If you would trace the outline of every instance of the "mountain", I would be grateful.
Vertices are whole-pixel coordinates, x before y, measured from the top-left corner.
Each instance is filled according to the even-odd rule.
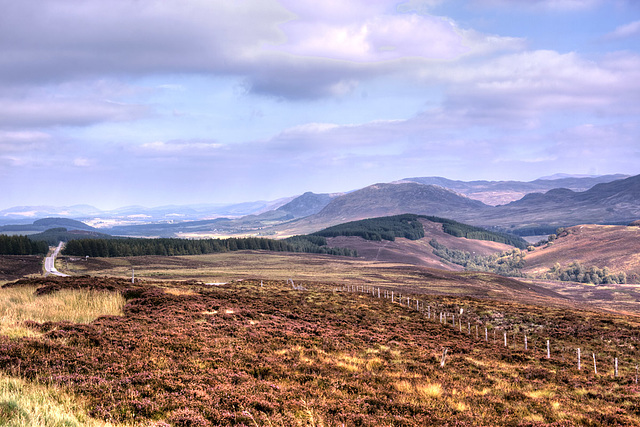
[[[273,228],[274,232],[280,235],[290,235],[311,233],[330,226],[350,221],[408,213],[452,218],[460,212],[479,212],[492,208],[479,201],[474,200],[436,185],[424,185],[416,183],[379,183],[334,198],[318,213]]]
[[[54,228],[65,228],[68,230],[95,231],[96,229],[80,221],[66,218],[45,218],[34,221],[32,224],[19,224],[0,226],[0,233],[8,232],[14,234],[32,234],[42,232]]]
[[[519,228],[538,225],[561,226],[569,226],[588,223],[599,224],[627,224],[640,218],[640,175],[607,183],[598,184],[586,191],[578,192],[562,188],[551,190],[545,193],[535,193],[529,194],[517,201],[482,212],[481,216],[463,213],[455,219],[481,226],[494,226],[506,228]]]
[[[327,194],[316,194],[309,192],[294,198],[282,199],[288,202],[274,209],[260,213],[247,215],[237,218],[218,218],[209,220],[189,221],[176,221],[159,223],[131,224],[116,226],[106,229],[112,234],[124,236],[167,237],[207,237],[231,235],[255,235],[266,227],[271,227],[316,213],[329,203],[336,196]]]
[[[328,219],[337,223],[367,218],[393,215],[405,213],[439,216],[448,218],[457,212],[464,211],[481,211],[490,208],[483,203],[458,194],[453,191],[434,185],[425,185],[414,183],[408,183],[388,184],[380,183],[338,197],[330,202],[327,206],[314,216],[318,219]]]
[[[305,217],[319,212],[331,202],[336,196],[328,194],[316,194],[311,192],[307,192],[302,195],[294,199],[290,202],[276,209],[278,211],[285,212],[291,215],[292,217],[297,218]]]
[[[90,205],[75,205],[73,206],[60,207],[50,206],[18,206],[0,210],[0,216],[5,224],[9,220],[13,223],[31,221],[38,218],[55,217],[80,218],[85,218],[100,214],[102,211]]]
[[[564,174],[557,174],[552,176],[540,178],[531,182],[513,181],[462,181],[452,180],[440,177],[428,177],[406,178],[398,182],[414,182],[429,185],[438,185],[465,195],[473,199],[479,200],[489,205],[501,205],[517,200],[530,193],[542,193],[557,188],[566,188],[575,191],[585,191],[598,184],[610,182],[629,177],[621,174],[598,176],[575,176]]]

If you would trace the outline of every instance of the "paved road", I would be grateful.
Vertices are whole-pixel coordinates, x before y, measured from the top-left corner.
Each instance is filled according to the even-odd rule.
[[[52,255],[45,258],[45,272],[46,270],[45,276],[50,274],[63,277],[68,277],[68,275],[58,272],[55,266],[55,259],[59,253],[64,243],[60,242]]]

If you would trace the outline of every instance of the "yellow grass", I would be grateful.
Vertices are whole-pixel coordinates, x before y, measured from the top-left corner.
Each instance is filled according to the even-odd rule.
[[[49,295],[35,296],[35,287],[0,288],[0,334],[12,337],[29,336],[35,336],[34,332],[22,326],[24,321],[29,320],[40,322],[53,321],[66,321],[74,323],[88,323],[101,316],[108,315],[122,315],[126,301],[119,293],[89,290],[62,290]]]
[[[110,427],[115,425],[106,422],[93,419],[87,416],[75,399],[56,387],[30,384],[20,379],[13,378],[0,373],[0,425],[8,427],[79,427],[83,426],[92,427]]]

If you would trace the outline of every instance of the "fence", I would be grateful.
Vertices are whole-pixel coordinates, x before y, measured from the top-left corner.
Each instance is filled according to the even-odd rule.
[[[603,376],[602,366],[611,366],[606,370],[613,378],[620,378],[620,371],[625,372],[625,377],[638,384],[638,362],[630,361],[632,357],[626,356],[626,362],[622,367],[620,357],[599,356],[593,345],[583,345],[572,349],[563,347],[559,350],[553,348],[553,336],[543,337],[538,334],[517,333],[520,328],[512,327],[512,334],[508,335],[508,327],[497,328],[487,324],[477,317],[467,316],[463,322],[465,315],[463,308],[452,310],[444,304],[440,305],[432,302],[426,302],[416,297],[374,287],[350,285],[344,285],[337,291],[368,294],[375,298],[382,299],[390,299],[392,303],[396,303],[424,314],[427,319],[438,322],[446,327],[450,327],[458,332],[472,337],[472,323],[475,327],[475,339],[490,344],[489,329],[493,330],[493,340],[492,344],[523,351],[530,354],[538,354],[547,359],[557,356],[565,361],[568,353],[575,354],[575,362],[578,370],[583,372],[582,350],[590,349],[594,375]],[[447,355],[451,355],[445,347],[441,360],[441,366],[444,367]],[[500,345],[497,341],[496,331],[502,331],[502,337]],[[481,339],[479,332],[480,328],[484,328],[484,335]],[[598,364],[602,370],[598,373]],[[463,323],[467,325],[463,329]]]

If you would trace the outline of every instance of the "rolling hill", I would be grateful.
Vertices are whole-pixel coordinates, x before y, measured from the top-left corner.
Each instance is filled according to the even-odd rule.
[[[612,274],[625,273],[630,283],[636,283],[640,277],[640,226],[618,226],[596,225],[591,224],[571,227],[562,232],[551,244],[538,248],[526,255],[524,272],[535,277],[544,277],[556,264],[564,269],[573,263],[578,261],[587,271],[590,267],[607,268]]]

